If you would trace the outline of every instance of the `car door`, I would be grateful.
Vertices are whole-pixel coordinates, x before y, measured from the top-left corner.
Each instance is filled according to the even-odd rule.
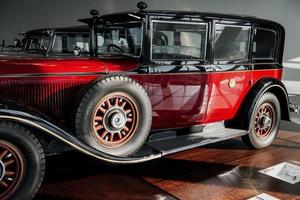
[[[206,58],[209,24],[203,20],[194,21],[158,19],[156,18],[151,20],[150,25],[150,39],[151,43],[149,71],[150,75],[148,79],[148,93],[152,102],[153,114],[153,129],[159,129],[181,127],[185,127],[202,123],[204,121],[206,112],[209,74],[207,70],[209,66]]]
[[[251,24],[236,22],[215,21],[214,26],[213,35],[212,50],[213,58],[211,68],[212,66],[211,78],[210,76],[211,87],[209,93],[209,98],[207,111],[206,122],[211,122],[224,120],[233,118],[251,86],[251,71],[252,67],[249,56],[252,30],[251,32]]]

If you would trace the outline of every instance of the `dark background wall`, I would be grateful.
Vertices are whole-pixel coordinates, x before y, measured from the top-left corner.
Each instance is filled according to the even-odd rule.
[[[207,12],[215,12],[250,15],[273,20],[282,24],[286,30],[286,41],[284,57],[285,62],[284,79],[289,92],[300,95],[300,28],[300,0],[206,0],[145,0],[148,4],[150,9],[187,10],[191,10]],[[77,19],[88,17],[90,9],[98,9],[103,14],[120,11],[123,11],[136,9],[137,0],[52,0],[0,0],[0,41],[5,40],[7,44],[11,44],[18,33],[32,29],[48,27],[60,27],[78,25]]]
[[[31,29],[46,27],[68,26],[78,24],[76,19],[87,17],[90,9],[97,9],[103,14],[112,12],[136,9],[137,0],[53,0],[49,1],[45,0],[0,0],[0,40],[4,39],[10,44],[18,33]],[[299,22],[300,16],[300,0],[209,0],[147,0],[150,9],[190,10],[218,12],[251,15],[268,19],[274,20],[284,25],[286,29],[287,34],[285,56],[286,60],[300,56],[300,41],[298,37],[300,34]]]

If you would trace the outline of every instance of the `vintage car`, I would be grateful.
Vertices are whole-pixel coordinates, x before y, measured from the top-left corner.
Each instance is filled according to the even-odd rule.
[[[31,199],[38,190],[43,179],[45,167],[45,155],[73,149],[108,163],[126,164],[143,162],[188,149],[240,136],[249,147],[259,149],[267,147],[272,144],[278,131],[280,120],[291,120],[290,106],[287,92],[281,81],[283,67],[282,62],[285,33],[284,28],[278,23],[253,17],[196,12],[154,11],[146,10],[146,3],[138,3],[140,10],[99,16],[96,10],[91,11],[92,18],[79,20],[89,26],[90,41],[87,45],[85,40],[75,46],[64,45],[70,41],[57,34],[53,43],[45,46],[39,43],[38,48],[47,51],[52,46],[53,53],[38,57],[29,54],[22,56],[1,56],[0,64],[0,199]],[[299,111],[297,105],[292,111]],[[73,53],[74,48],[79,51]]]
[[[24,56],[24,54],[30,54],[30,56],[42,57],[55,56],[59,56],[63,55],[66,56],[76,54],[81,54],[88,53],[89,49],[90,35],[89,27],[85,25],[86,26],[77,26],[61,28],[48,28],[32,30],[25,33],[21,33],[22,39],[15,39],[15,46],[1,47],[0,52],[0,56],[11,56],[13,55]]]

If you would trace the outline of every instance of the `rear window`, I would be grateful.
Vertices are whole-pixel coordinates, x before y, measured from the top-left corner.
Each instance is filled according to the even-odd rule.
[[[273,60],[274,58],[275,50],[276,32],[268,29],[263,29],[257,28],[256,31],[254,38],[253,47],[253,59],[269,59]]]
[[[215,31],[215,49],[214,56],[215,62],[216,64],[223,63],[220,61],[239,61],[248,60],[249,47],[250,41],[250,34],[251,28],[247,26],[223,25],[225,24],[216,24]]]

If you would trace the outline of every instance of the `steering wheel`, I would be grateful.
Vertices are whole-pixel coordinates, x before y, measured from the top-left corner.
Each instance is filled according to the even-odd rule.
[[[117,45],[113,44],[109,44],[107,48],[107,51],[110,52],[110,49],[113,48],[117,49],[118,50],[123,53],[124,53],[124,50],[120,47]]]
[[[80,56],[82,52],[82,50],[79,46],[75,46],[73,50],[74,55],[76,56]]]

